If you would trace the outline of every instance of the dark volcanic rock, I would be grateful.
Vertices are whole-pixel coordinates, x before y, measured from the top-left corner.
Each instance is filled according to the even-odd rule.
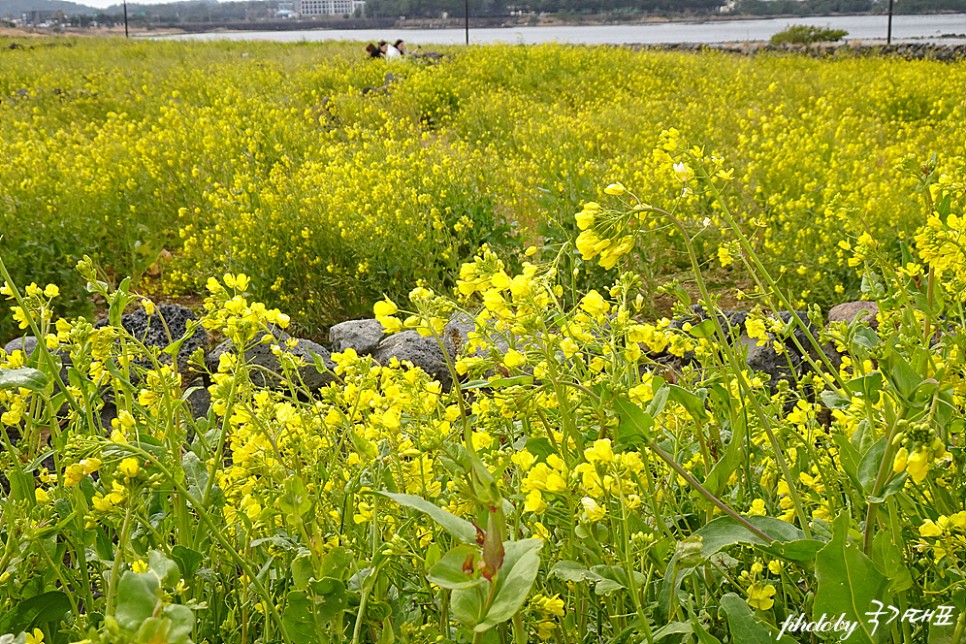
[[[329,351],[317,343],[304,339],[297,339],[294,346],[290,348],[286,343],[292,336],[279,329],[272,330],[282,351],[301,358],[304,362],[298,371],[302,382],[309,390],[316,390],[333,381],[335,377],[331,372],[335,365],[331,360]],[[257,344],[245,353],[246,362],[255,367],[251,373],[251,381],[258,386],[276,388],[282,386],[281,367],[279,359],[272,350],[272,344]],[[225,353],[236,351],[233,343],[229,340],[219,345],[206,356],[206,365],[211,372],[217,371],[220,356]],[[319,356],[328,371],[321,373],[316,369],[313,356]]]
[[[442,351],[434,337],[422,337],[417,331],[411,330],[398,333],[385,338],[380,344],[374,356],[379,363],[385,365],[393,358],[403,361],[409,361],[415,366],[420,368],[443,385],[443,389],[449,389],[452,384],[452,380]]]
[[[207,417],[211,406],[211,396],[202,379],[197,379],[188,385],[186,389],[187,395],[186,399],[192,414],[194,419]]]
[[[474,319],[469,314],[459,312],[453,314],[450,320],[444,328],[443,334],[444,344],[453,359],[462,352],[469,340],[469,334],[476,330],[476,324]]]
[[[444,345],[448,353],[455,360],[456,355],[466,355],[465,347],[469,341],[469,334],[477,331],[475,320],[465,312],[454,313],[444,329],[443,335]],[[488,333],[482,329],[481,336],[485,341],[485,345],[491,348],[501,355],[506,353],[510,347],[509,340],[501,334],[495,333]],[[477,349],[471,355],[483,358],[489,351]],[[518,343],[519,350],[520,338],[514,338]]]
[[[37,337],[30,335],[16,338],[10,341],[3,347],[6,354],[12,354],[14,351],[19,350],[23,351],[25,355],[31,355],[39,343]]]
[[[801,356],[795,349],[789,349],[783,354],[779,354],[770,342],[759,346],[756,340],[744,335],[740,340],[747,350],[746,363],[750,369],[767,374],[770,378],[769,385],[773,387],[781,380],[793,381],[796,376],[800,371],[802,361]]]
[[[197,319],[194,313],[188,308],[178,305],[158,305],[153,315],[148,315],[143,309],[121,316],[121,326],[135,338],[148,347],[165,348],[185,335],[189,322]],[[206,331],[199,326],[194,331],[190,337],[186,339],[179,349],[177,359],[179,371],[184,372],[187,368],[188,359],[195,350],[206,347],[208,339]],[[107,326],[109,320],[103,319],[94,324],[95,328]],[[150,367],[149,363],[141,366]]]
[[[374,319],[365,319],[361,320],[351,320],[337,324],[330,328],[329,335],[329,342],[333,352],[341,352],[349,348],[354,349],[358,355],[371,355],[375,353],[380,343],[385,337],[385,330],[381,323]]]
[[[749,368],[769,376],[769,386],[774,388],[780,380],[794,380],[808,368],[799,346],[814,359],[818,359],[803,330],[791,324],[793,312],[781,311],[764,316],[768,319],[781,321],[785,328],[783,334],[769,333],[767,342],[759,347],[757,340],[749,337],[745,326],[750,314],[744,311],[723,310],[716,313],[718,321],[736,347],[742,349],[746,356],[746,363]],[[702,306],[698,304],[693,306],[688,314],[672,320],[671,327],[681,329],[685,323],[698,324],[710,318]],[[675,368],[693,359],[692,353],[678,359],[666,353],[651,357],[657,361]],[[794,311],[810,330],[815,330],[805,311]],[[783,352],[776,351],[774,343],[777,339],[783,346]]]

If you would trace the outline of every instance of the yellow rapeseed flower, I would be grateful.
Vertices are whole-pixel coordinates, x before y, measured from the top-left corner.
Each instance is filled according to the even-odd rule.
[[[136,477],[140,469],[137,459],[129,457],[122,460],[118,467],[119,470],[124,476],[132,478]]]
[[[767,584],[760,582],[756,582],[747,589],[748,603],[751,607],[758,611],[763,611],[771,609],[774,604],[774,597],[776,594],[776,588],[771,584]]]

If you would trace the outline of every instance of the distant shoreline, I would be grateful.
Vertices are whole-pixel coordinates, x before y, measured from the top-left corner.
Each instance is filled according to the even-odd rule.
[[[132,26],[130,32],[132,36],[143,37],[184,34],[315,31],[359,31],[377,29],[399,31],[464,29],[463,19],[382,19],[233,21]],[[793,14],[771,15],[767,16],[722,14],[667,17],[663,16],[648,16],[633,20],[609,20],[591,17],[566,20],[547,15],[539,18],[486,17],[470,18],[470,30],[570,27],[599,27],[674,24],[695,25],[768,20],[813,20],[818,19],[885,15],[880,13],[829,13],[804,16]],[[56,29],[7,27],[0,27],[0,37],[89,36],[124,36],[124,26],[90,28],[62,27]],[[895,17],[959,15],[956,11],[910,14],[895,14]]]
[[[654,19],[616,24],[587,24],[499,25],[483,26],[470,21],[470,43],[478,45],[496,43],[536,44],[552,42],[576,45],[608,45],[686,50],[709,48],[750,55],[760,51],[795,51],[812,57],[877,55],[948,60],[964,59],[959,47],[966,45],[966,13],[905,15],[896,16],[892,48],[887,51],[871,50],[886,46],[886,16],[867,14],[754,18],[743,16],[714,17],[696,16],[674,20]],[[226,23],[198,25],[199,29],[169,28],[133,28],[129,31],[134,39],[185,40],[258,40],[288,42],[313,42],[335,40],[362,42],[402,36],[414,51],[421,46],[464,44],[464,26],[418,21],[389,21],[384,24],[350,24],[332,21],[311,23],[287,21],[284,29],[271,29],[264,23]],[[767,48],[770,37],[794,24],[837,28],[849,34],[841,43],[804,48]],[[90,37],[123,37],[123,26],[106,29],[65,29],[58,33],[42,30],[24,30],[0,29],[0,44],[15,37],[34,38],[45,36]]]

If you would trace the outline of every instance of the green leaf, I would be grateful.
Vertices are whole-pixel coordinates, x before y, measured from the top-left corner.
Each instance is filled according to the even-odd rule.
[[[461,390],[469,390],[485,388],[496,389],[501,388],[505,388],[517,385],[525,385],[532,384],[534,380],[533,376],[527,375],[520,375],[512,377],[498,378],[491,380],[479,380],[467,382],[460,387]]]
[[[774,542],[771,546],[761,548],[766,552],[772,553],[774,556],[797,563],[813,563],[818,551],[825,546],[825,542],[814,539],[802,539],[788,542]]]
[[[290,539],[290,538],[278,535],[271,536],[259,538],[251,541],[250,546],[252,548],[256,548],[266,544],[268,544],[287,552],[299,551],[300,547]]]
[[[720,640],[709,633],[701,623],[695,613],[691,611],[690,618],[690,622],[693,628],[693,632],[696,637],[699,644],[721,644]]]
[[[95,530],[95,536],[94,547],[97,555],[101,562],[111,562],[114,558],[113,544],[105,529],[99,525]]]
[[[204,464],[195,453],[190,451],[185,453],[182,459],[182,467],[184,471],[188,485],[188,490],[195,499],[202,501],[202,498],[207,488],[209,477],[208,471]]]
[[[657,418],[664,409],[669,398],[670,392],[669,386],[666,385],[659,388],[655,393],[647,408],[646,412],[652,419]]]
[[[622,449],[645,444],[652,438],[652,429],[654,425],[654,417],[650,414],[645,412],[625,397],[619,396],[614,398],[613,405],[619,416],[619,424],[615,438],[615,446]],[[667,389],[663,387],[658,391],[663,391],[665,402],[667,397]]]
[[[873,331],[869,326],[859,326],[854,329],[853,340],[855,344],[870,350],[873,349],[880,344],[880,340],[875,331]]]
[[[470,588],[454,590],[451,595],[451,605],[454,616],[464,625],[469,628],[473,628],[478,624],[483,607],[484,599],[483,591],[489,586],[488,582],[487,584]]]
[[[165,586],[170,588],[175,586],[181,578],[181,572],[177,564],[162,553],[156,550],[151,550],[148,555],[148,563],[150,570],[154,572]]]
[[[724,548],[737,544],[765,546],[769,545],[730,516],[723,516],[714,520],[695,532],[692,536],[702,537],[702,557],[707,558]],[[787,542],[800,540],[804,538],[804,534],[792,524],[776,518],[761,516],[744,517],[751,524],[778,542]]]
[[[852,443],[847,435],[843,433],[837,432],[831,437],[839,449],[839,459],[842,469],[855,485],[860,487],[858,476],[858,468],[860,461],[860,456],[859,452]]]
[[[878,432],[872,428],[868,418],[863,418],[858,423],[855,430],[849,438],[851,444],[857,454],[864,455],[875,441]],[[861,457],[857,457],[857,463],[861,462]],[[856,475],[858,475],[858,464],[856,467]],[[857,484],[860,490],[861,484]]]
[[[698,389],[696,394],[690,391],[677,385],[667,385],[669,400],[677,402],[683,406],[698,423],[703,423],[707,417],[705,406],[705,402],[707,395],[707,389]]]
[[[483,620],[473,629],[477,632],[483,632],[512,618],[521,608],[530,592],[540,567],[539,552],[543,544],[542,540],[533,538],[517,541],[508,541],[504,543],[505,554],[503,564],[498,573],[493,599]]]
[[[714,320],[710,318],[704,320],[700,323],[692,326],[688,332],[694,337],[707,339],[708,338],[713,338],[715,334],[715,329]]]
[[[851,404],[851,399],[843,395],[836,391],[831,390],[821,391],[820,398],[825,405],[825,406],[831,409],[841,410],[849,408]]]
[[[200,564],[205,559],[201,553],[181,545],[175,545],[171,551],[171,558],[177,563],[182,575],[185,580],[190,580],[195,574]]]
[[[393,613],[393,607],[388,601],[374,601],[366,605],[366,617],[368,621],[378,623],[383,621],[392,617]]]
[[[377,493],[390,499],[403,506],[420,511],[428,515],[449,533],[464,543],[476,544],[477,529],[473,524],[422,498],[414,495],[382,491]]]
[[[315,618],[312,608],[312,602],[305,591],[290,591],[286,597],[286,606],[281,616],[288,638],[292,641],[308,644],[319,643],[318,633],[315,623]]]
[[[141,573],[136,573],[132,571],[124,571],[118,584],[117,594],[118,604],[115,616],[119,624],[124,628],[131,631],[136,631],[144,621],[153,616],[160,600],[159,596],[160,586],[159,578],[153,572]]]
[[[22,601],[18,601],[12,609],[0,616],[0,633],[15,633],[31,631],[40,624],[58,622],[72,609],[68,596],[62,591],[49,591]]]
[[[602,580],[602,576],[588,569],[577,562],[566,560],[562,560],[557,562],[551,570],[549,574],[565,581],[577,583],[588,581],[596,582]]]
[[[904,472],[900,474],[892,477],[877,497],[869,497],[868,501],[871,503],[882,503],[890,496],[898,493],[903,490],[908,474]]]
[[[43,391],[49,382],[48,377],[41,371],[33,368],[24,367],[13,369],[0,369],[0,389],[9,389],[22,388],[30,391],[37,392]]]
[[[441,558],[441,551],[439,545],[435,541],[430,544],[426,551],[424,558],[425,565],[430,568],[436,564]]]
[[[306,487],[303,481],[297,475],[293,474],[283,482],[282,494],[278,501],[280,509],[288,516],[294,518],[301,518],[311,507],[311,501]]]
[[[339,546],[328,552],[322,559],[319,572],[321,577],[330,577],[343,580],[347,577],[351,567],[351,559],[345,547]]]
[[[731,641],[743,644],[773,644],[777,642],[784,644],[795,644],[795,640],[785,635],[779,636],[779,631],[769,624],[759,621],[750,606],[741,597],[734,593],[728,593],[721,598],[720,606],[727,620],[731,637]]]
[[[658,594],[658,614],[665,619],[670,619],[673,610],[678,604],[678,592],[685,577],[695,569],[691,566],[682,564],[680,554],[676,551],[668,562]],[[680,549],[679,545],[676,550]]]
[[[658,641],[670,635],[681,634],[691,634],[694,632],[693,627],[690,623],[684,622],[674,622],[666,625],[653,633],[653,641]]]
[[[24,471],[21,467],[14,467],[6,472],[10,485],[10,498],[15,501],[20,502],[25,502],[32,506],[36,503],[34,482],[35,480],[32,474]]]
[[[716,495],[720,495],[730,478],[734,473],[741,461],[745,456],[747,424],[741,420],[734,425],[732,437],[724,454],[713,467],[704,482],[704,486]]]
[[[608,579],[603,579],[596,583],[594,590],[595,594],[599,596],[606,596],[618,591],[627,588],[622,584],[616,580]]]
[[[917,388],[923,380],[923,377],[914,369],[898,354],[894,352],[890,352],[890,354],[885,358],[883,366],[885,371],[888,375],[891,383],[904,399],[911,401],[914,393]]]
[[[858,478],[863,490],[867,494],[872,494],[877,476],[887,447],[887,438],[883,437],[877,441],[867,450],[859,464],[857,472]]]
[[[957,618],[964,610],[963,591],[959,590],[952,598],[947,598],[938,605],[931,607],[936,613],[929,624],[928,637],[928,644],[962,644],[962,634],[957,635]]]
[[[186,606],[175,604],[163,607],[162,614],[169,622],[167,637],[168,644],[186,644],[191,641],[190,637],[193,631],[195,618],[192,610]]]
[[[168,642],[168,624],[161,618],[152,616],[140,623],[131,642],[138,644],[151,644],[155,642]]]
[[[486,581],[483,577],[476,575],[477,563],[480,558],[480,551],[479,547],[467,544],[462,544],[450,549],[429,571],[426,578],[441,587],[453,590],[469,588],[479,585]],[[467,567],[471,571],[469,575],[466,571]]]
[[[627,573],[623,567],[611,566],[601,564],[593,566],[591,570],[595,573],[600,575],[604,579],[616,581],[625,587],[630,584]],[[640,587],[647,583],[647,577],[639,571],[634,570],[633,572],[635,583]]]
[[[297,557],[293,560],[290,567],[292,575],[293,582],[297,590],[306,590],[310,579],[314,577],[315,573],[311,555],[306,554]]]
[[[877,638],[873,638],[870,625],[865,615],[875,599],[888,605],[887,580],[857,546],[848,542],[850,516],[843,511],[834,522],[832,540],[817,554],[815,568],[816,578],[818,583],[813,610],[814,614],[844,615],[846,619],[860,622],[852,637],[858,642],[872,643],[888,633],[888,629],[878,628]]]
[[[310,592],[309,596],[313,604],[315,613],[318,619],[324,623],[333,619],[348,607],[348,598],[345,585],[342,581],[334,578],[326,577],[321,579],[310,581],[308,585]]]
[[[544,460],[550,455],[556,453],[555,449],[548,439],[544,437],[538,438],[530,438],[525,445],[525,449],[535,456]]]
[[[853,393],[860,394],[869,401],[874,403],[878,401],[883,382],[883,377],[881,373],[877,371],[868,375],[852,379],[846,385]]]
[[[933,208],[945,226],[949,215],[952,214],[951,194],[947,193],[935,204]]]
[[[893,543],[891,532],[879,531],[874,538],[871,552],[872,560],[878,571],[882,573],[889,581],[889,592],[896,593],[910,589],[913,585],[913,579],[908,569],[904,564],[902,553],[899,547]]]

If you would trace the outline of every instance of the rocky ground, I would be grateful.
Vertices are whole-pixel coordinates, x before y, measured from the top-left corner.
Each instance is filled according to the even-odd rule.
[[[297,377],[308,390],[316,391],[334,380],[330,351],[339,352],[352,348],[360,355],[370,355],[382,365],[394,359],[417,366],[440,382],[447,391],[453,383],[446,357],[458,355],[476,326],[466,315],[456,315],[447,325],[442,336],[446,355],[435,338],[422,336],[412,329],[387,336],[381,324],[376,319],[350,320],[331,327],[327,347],[307,339],[294,338],[280,329],[274,330],[279,349],[263,344],[246,351],[246,361],[255,367],[253,378],[260,387],[284,387],[278,350],[288,352],[302,360]],[[772,344],[756,342],[745,333],[744,324],[748,314],[741,311],[722,311],[719,319],[734,343],[744,347],[742,352],[750,369],[768,375],[772,388],[779,380],[791,378],[807,370],[807,360],[801,349],[812,354],[801,330],[779,340],[786,347],[782,353],[776,352]],[[149,316],[143,310],[122,315],[121,324],[127,332],[146,346],[163,349],[194,325],[195,315],[189,308],[171,304],[159,306],[155,314]],[[195,392],[189,399],[197,416],[206,415],[210,400],[203,386],[210,384],[208,374],[193,368],[188,358],[197,348],[205,351],[205,365],[209,372],[217,372],[220,354],[236,351],[229,340],[212,347],[211,340],[202,328],[197,329],[180,347],[177,358],[179,371],[187,375],[188,388]],[[860,316],[874,326],[877,305],[869,302],[849,302],[832,308],[828,315],[828,322],[850,322]],[[3,349],[8,353],[21,349],[30,355],[37,347],[37,339],[31,335],[10,340]],[[691,358],[662,354],[651,356],[657,364],[674,371]],[[708,317],[699,306],[694,306],[690,316],[675,318],[671,326],[697,323]],[[823,349],[833,363],[837,361],[837,355],[830,346]],[[789,324],[790,312],[779,312],[774,316]],[[493,345],[498,350],[507,343],[500,338],[493,338]],[[801,318],[806,320],[804,312],[798,312]],[[66,364],[70,357],[62,356]]]

